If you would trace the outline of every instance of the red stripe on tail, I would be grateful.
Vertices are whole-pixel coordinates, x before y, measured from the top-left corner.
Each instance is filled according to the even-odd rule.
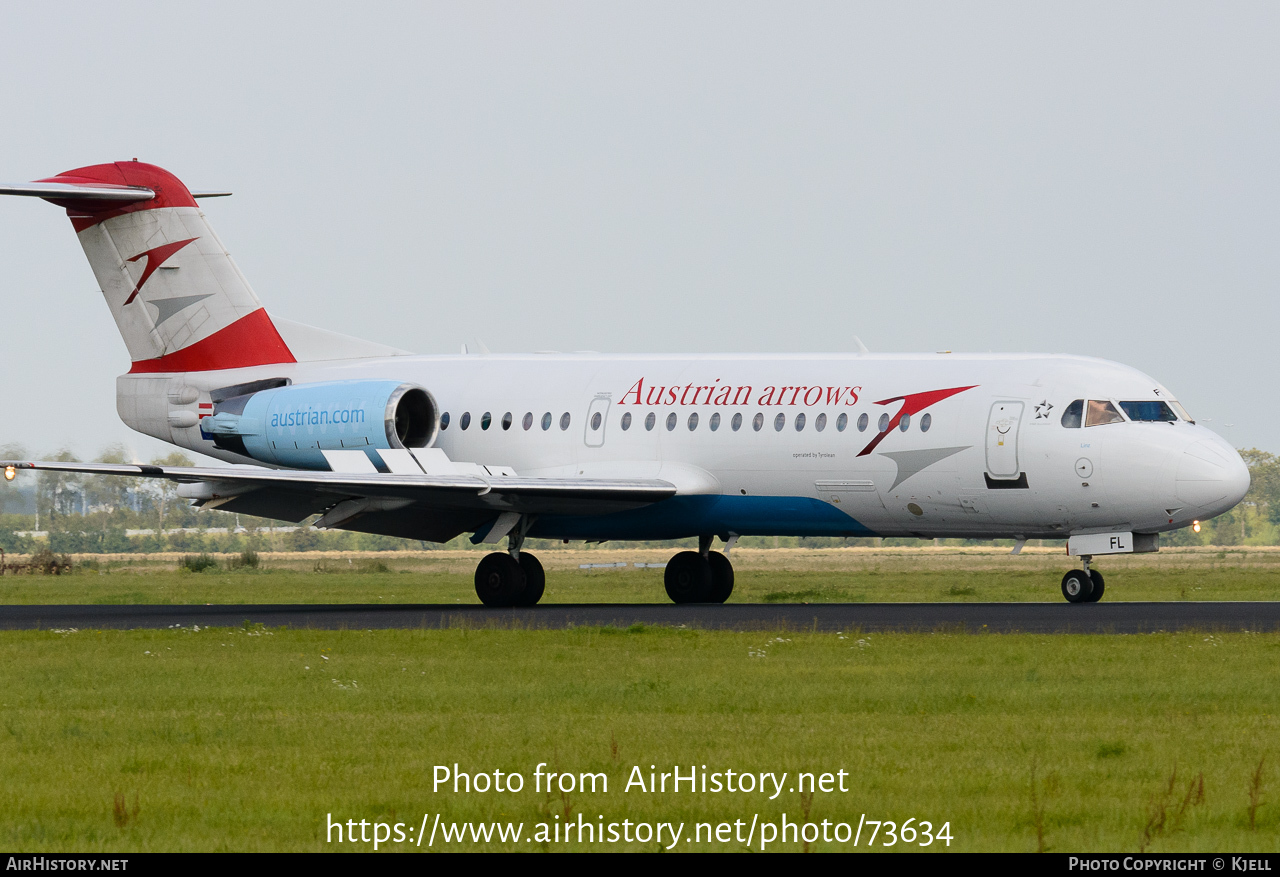
[[[133,362],[130,374],[218,370],[281,363],[293,363],[297,361],[262,308],[236,321],[210,336],[172,353],[153,359]]]

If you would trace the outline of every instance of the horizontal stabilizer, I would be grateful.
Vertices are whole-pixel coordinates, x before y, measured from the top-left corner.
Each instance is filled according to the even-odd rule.
[[[98,183],[84,185],[64,182],[30,182],[26,183],[0,183],[0,195],[39,197],[49,200],[69,200],[124,204],[149,200],[155,197],[155,191],[149,188]],[[189,193],[196,199],[231,196],[232,192],[224,190],[194,190]]]
[[[31,182],[15,184],[0,183],[0,194],[37,197],[53,200],[69,200],[124,204],[149,200],[155,197],[155,192],[150,188],[99,183],[82,185],[58,182]]]

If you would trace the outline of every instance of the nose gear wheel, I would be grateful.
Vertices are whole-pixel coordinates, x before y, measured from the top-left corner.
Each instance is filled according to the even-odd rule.
[[[1093,580],[1090,574],[1080,570],[1074,570],[1065,574],[1062,580],[1061,588],[1064,596],[1070,603],[1080,603],[1091,602],[1094,586]]]

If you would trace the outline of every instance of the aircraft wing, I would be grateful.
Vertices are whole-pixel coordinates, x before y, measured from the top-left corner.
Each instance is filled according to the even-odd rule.
[[[645,506],[676,494],[676,485],[660,479],[543,478],[488,474],[483,467],[473,467],[479,472],[437,475],[267,469],[247,465],[215,468],[46,461],[0,461],[0,467],[16,472],[30,470],[165,479],[179,484],[179,494],[204,507],[299,522],[311,515],[324,513],[317,525],[443,542],[463,532],[488,528],[488,536],[506,534],[521,515],[558,514],[604,514]]]

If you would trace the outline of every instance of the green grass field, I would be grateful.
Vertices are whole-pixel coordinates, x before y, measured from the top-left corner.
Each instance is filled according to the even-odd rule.
[[[0,635],[0,663],[5,669],[0,757],[5,803],[0,821],[0,846],[23,851],[235,850],[324,850],[326,816],[418,824],[424,812],[455,820],[553,822],[556,816],[663,821],[804,820],[801,795],[622,792],[632,766],[707,765],[708,770],[848,772],[848,792],[814,795],[810,820],[909,819],[949,822],[955,850],[1160,851],[1268,851],[1276,848],[1280,797],[1280,636],[1183,634],[1117,636],[780,634],[608,629],[337,632],[208,629],[118,632],[25,632]],[[517,771],[530,783],[520,794],[432,792],[433,767],[457,763],[467,772]],[[604,772],[610,793],[535,794],[530,785],[537,763],[560,772]],[[732,843],[682,844],[681,849],[739,849]],[[495,842],[455,844],[454,849],[499,848]]]
[[[936,829],[949,822],[953,850],[1074,851],[1270,851],[1280,842],[1280,635],[1187,633],[1132,636],[715,632],[664,629],[304,631],[237,629],[1,632],[0,846],[23,851],[264,850],[352,849],[326,840],[326,817],[418,826],[423,816],[522,824],[521,841],[451,843],[447,849],[658,849],[653,841],[612,844],[527,841],[536,826],[569,820],[701,823],[776,821],[928,820]],[[260,572],[175,572],[176,559],[118,559],[62,577],[0,577],[0,602],[476,602],[470,585],[474,551],[348,557],[266,556]],[[1056,581],[1070,563],[1057,553],[1010,557],[989,551],[782,551],[734,552],[739,575],[735,601],[1061,600]],[[1107,560],[1108,599],[1272,599],[1280,582],[1280,551],[1199,552]],[[580,571],[579,562],[659,561],[663,552],[545,552],[549,601],[662,601],[660,570]],[[789,773],[781,794],[622,791],[636,765],[642,769]],[[519,771],[528,783],[520,793],[433,792],[433,770],[456,762],[465,772]],[[610,792],[534,792],[535,767],[607,775]],[[802,795],[794,786],[796,772],[843,771],[848,791]],[[742,849],[744,842],[679,841],[677,850]],[[817,840],[811,850],[849,848],[852,844]]]
[[[209,570],[197,574],[176,570],[179,556],[87,558],[68,576],[0,576],[0,604],[29,603],[338,603],[349,602],[478,603],[473,586],[473,570],[481,554],[470,551],[338,555],[300,554],[263,555],[263,569],[250,571]],[[987,602],[1062,601],[1059,585],[1062,575],[1077,564],[1061,553],[1029,549],[1019,557],[989,549],[952,549],[737,550],[733,554],[737,578],[733,602]],[[1157,554],[1100,559],[1097,566],[1107,578],[1107,600],[1271,600],[1280,598],[1280,550],[1258,549],[1212,550],[1175,549]],[[539,553],[548,573],[545,603],[608,602],[666,602],[661,569],[581,570],[580,563],[664,562],[672,552],[657,550],[563,550]]]

